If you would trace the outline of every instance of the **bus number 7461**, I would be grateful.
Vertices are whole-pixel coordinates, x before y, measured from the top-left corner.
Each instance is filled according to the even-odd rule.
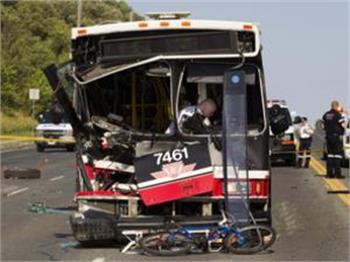
[[[164,162],[171,163],[169,162],[175,161],[179,161],[183,159],[188,159],[189,157],[187,147],[185,147],[181,149],[175,149],[171,151],[162,152],[153,154],[153,156],[157,158],[157,160],[156,164],[159,165]]]

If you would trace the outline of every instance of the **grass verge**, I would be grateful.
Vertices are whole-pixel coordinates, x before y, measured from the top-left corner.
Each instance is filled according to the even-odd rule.
[[[37,121],[34,119],[22,113],[18,112],[14,112],[10,114],[7,114],[3,112],[0,112],[1,131],[1,135],[23,135],[27,136],[32,135],[32,131],[35,126],[37,125]]]

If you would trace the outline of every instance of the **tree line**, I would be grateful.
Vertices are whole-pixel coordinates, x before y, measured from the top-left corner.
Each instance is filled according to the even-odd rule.
[[[1,9],[1,111],[7,114],[19,111],[29,115],[30,102],[28,97],[29,89],[34,88],[40,89],[40,99],[37,103],[36,112],[44,111],[48,107],[52,100],[52,94],[51,89],[42,71],[43,68],[52,63],[59,64],[69,59],[70,39],[70,32],[71,28],[76,26],[77,20],[77,10],[78,0],[40,1],[15,1],[1,1],[0,7]],[[86,26],[116,21],[128,21],[131,17],[134,21],[142,18],[133,12],[130,6],[123,1],[107,0],[97,0],[93,1],[89,0],[82,1],[82,16],[81,23]]]

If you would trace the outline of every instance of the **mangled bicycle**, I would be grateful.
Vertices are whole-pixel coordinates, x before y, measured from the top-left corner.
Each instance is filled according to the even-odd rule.
[[[173,220],[166,222],[164,230],[148,235],[140,240],[140,245],[147,254],[159,256],[175,256],[182,255],[193,252],[221,252],[219,251],[231,252],[235,254],[254,254],[267,249],[274,244],[276,237],[276,233],[274,229],[268,226],[255,224],[244,226],[240,226],[232,221],[224,211],[221,211],[223,219],[214,226],[180,226]]]

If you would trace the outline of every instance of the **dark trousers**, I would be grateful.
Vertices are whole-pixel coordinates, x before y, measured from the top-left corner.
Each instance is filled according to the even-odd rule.
[[[309,138],[300,138],[300,142],[298,154],[297,159],[298,157],[298,163],[297,161],[298,167],[308,168],[311,156],[311,152],[310,148],[311,148],[312,139],[311,137]]]
[[[341,175],[341,170],[342,150],[342,143],[341,139],[339,135],[328,135],[326,136],[327,148],[327,176],[330,177],[340,177]]]

